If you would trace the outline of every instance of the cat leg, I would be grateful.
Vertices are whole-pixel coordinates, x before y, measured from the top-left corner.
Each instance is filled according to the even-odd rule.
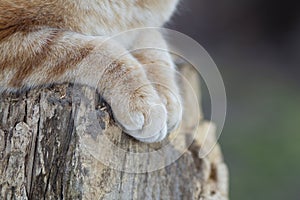
[[[152,86],[139,62],[130,54],[126,53],[126,49],[115,42],[102,37],[97,37],[87,36],[72,32],[48,28],[38,28],[35,30],[31,30],[27,32],[17,32],[5,38],[0,41],[0,48],[2,52],[0,56],[0,88],[12,91],[42,85],[54,83],[73,82],[75,81],[80,84],[85,84],[97,88],[105,100],[110,104],[115,118],[128,134],[143,142],[154,142],[162,140],[167,135],[167,112],[165,107],[154,88]]]
[[[169,132],[179,126],[182,116],[182,106],[180,94],[178,86],[176,80],[176,69],[170,54],[169,54],[167,45],[164,39],[160,33],[154,30],[147,30],[142,31],[135,43],[132,54],[134,55],[143,66],[147,74],[148,79],[152,82],[160,97],[165,105],[167,109],[168,114],[167,124]]]

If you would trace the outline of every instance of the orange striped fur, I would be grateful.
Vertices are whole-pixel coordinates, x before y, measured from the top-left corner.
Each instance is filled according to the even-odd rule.
[[[114,116],[127,133],[144,142],[154,142],[162,140],[172,128],[176,127],[181,119],[180,102],[176,101],[172,93],[179,94],[175,79],[175,72],[162,70],[162,66],[173,70],[174,64],[168,52],[158,52],[146,50],[130,53],[126,51],[129,46],[138,47],[150,42],[158,43],[163,47],[168,48],[164,40],[159,33],[149,34],[139,34],[125,39],[126,44],[122,44],[115,41],[106,41],[110,36],[129,29],[151,26],[159,27],[168,21],[175,9],[178,0],[50,0],[46,1],[38,0],[0,0],[0,92],[5,90],[12,91],[53,83],[71,82],[75,80],[81,84],[85,84],[97,88],[111,106]],[[167,86],[167,90],[150,82],[160,82]],[[142,66],[150,62],[152,66]]]

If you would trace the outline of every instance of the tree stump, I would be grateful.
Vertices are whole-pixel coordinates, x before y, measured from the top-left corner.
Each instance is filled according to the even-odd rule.
[[[227,168],[223,161],[219,145],[215,145],[212,151],[202,159],[200,155],[201,150],[214,144],[216,140],[213,130],[204,141],[204,134],[212,124],[204,120],[201,114],[196,114],[192,111],[198,106],[191,103],[190,95],[185,94],[186,84],[182,84],[185,111],[180,131],[170,134],[169,138],[160,143],[152,144],[146,144],[139,142],[123,133],[114,120],[109,107],[93,90],[87,87],[69,84],[57,85],[46,88],[39,88],[18,94],[3,94],[0,98],[0,199],[114,199],[190,199],[213,200],[228,199],[228,177]],[[188,78],[195,91],[200,91],[198,79],[191,69],[187,67],[181,67],[180,71]],[[171,147],[171,151],[155,152],[167,145]],[[171,142],[174,137],[178,139],[175,147]],[[192,138],[192,132],[196,132],[196,137]],[[194,123],[195,119],[199,119],[199,123]],[[193,141],[190,146],[189,141]]]

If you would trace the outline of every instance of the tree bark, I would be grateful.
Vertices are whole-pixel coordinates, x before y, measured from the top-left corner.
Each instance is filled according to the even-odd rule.
[[[151,144],[145,144],[137,141],[123,133],[114,120],[109,107],[91,88],[75,86],[71,84],[56,85],[48,88],[40,88],[17,94],[2,94],[0,101],[0,199],[125,199],[192,199],[213,200],[228,199],[228,177],[227,168],[223,161],[219,145],[215,145],[212,151],[202,159],[200,151],[214,144],[216,140],[213,130],[208,134],[208,138],[204,139],[204,134],[211,123],[203,119],[202,115],[194,112],[195,106],[186,91],[187,85],[182,82],[185,110],[181,129],[161,143]],[[200,91],[198,79],[189,67],[180,67],[182,74],[189,79],[195,91]],[[150,154],[167,145],[172,146],[172,151],[161,152],[162,157],[155,157],[156,154]],[[103,138],[107,138],[115,148],[107,148]],[[178,139],[175,147],[171,142],[175,135]],[[182,155],[177,159],[172,160],[175,155]],[[195,119],[199,119],[201,123],[195,123]],[[181,148],[176,146],[186,146],[186,150]],[[195,139],[191,134],[196,131]],[[192,144],[188,146],[190,140],[194,140]],[[142,157],[130,155],[135,155],[141,153]]]

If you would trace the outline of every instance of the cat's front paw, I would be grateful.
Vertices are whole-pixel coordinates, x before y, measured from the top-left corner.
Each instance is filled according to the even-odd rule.
[[[166,137],[168,132],[167,119],[167,110],[164,104],[150,84],[146,85],[133,92],[126,92],[114,97],[114,100],[110,102],[115,118],[122,127],[124,132],[130,135],[140,141],[148,143],[157,142],[161,141]]]
[[[167,110],[167,122],[168,132],[170,132],[177,128],[179,125],[182,119],[182,111],[183,113],[181,97],[180,96],[177,87],[174,86],[173,89],[169,87],[163,86],[159,86],[159,84],[156,88],[158,92],[162,102],[163,102]]]

